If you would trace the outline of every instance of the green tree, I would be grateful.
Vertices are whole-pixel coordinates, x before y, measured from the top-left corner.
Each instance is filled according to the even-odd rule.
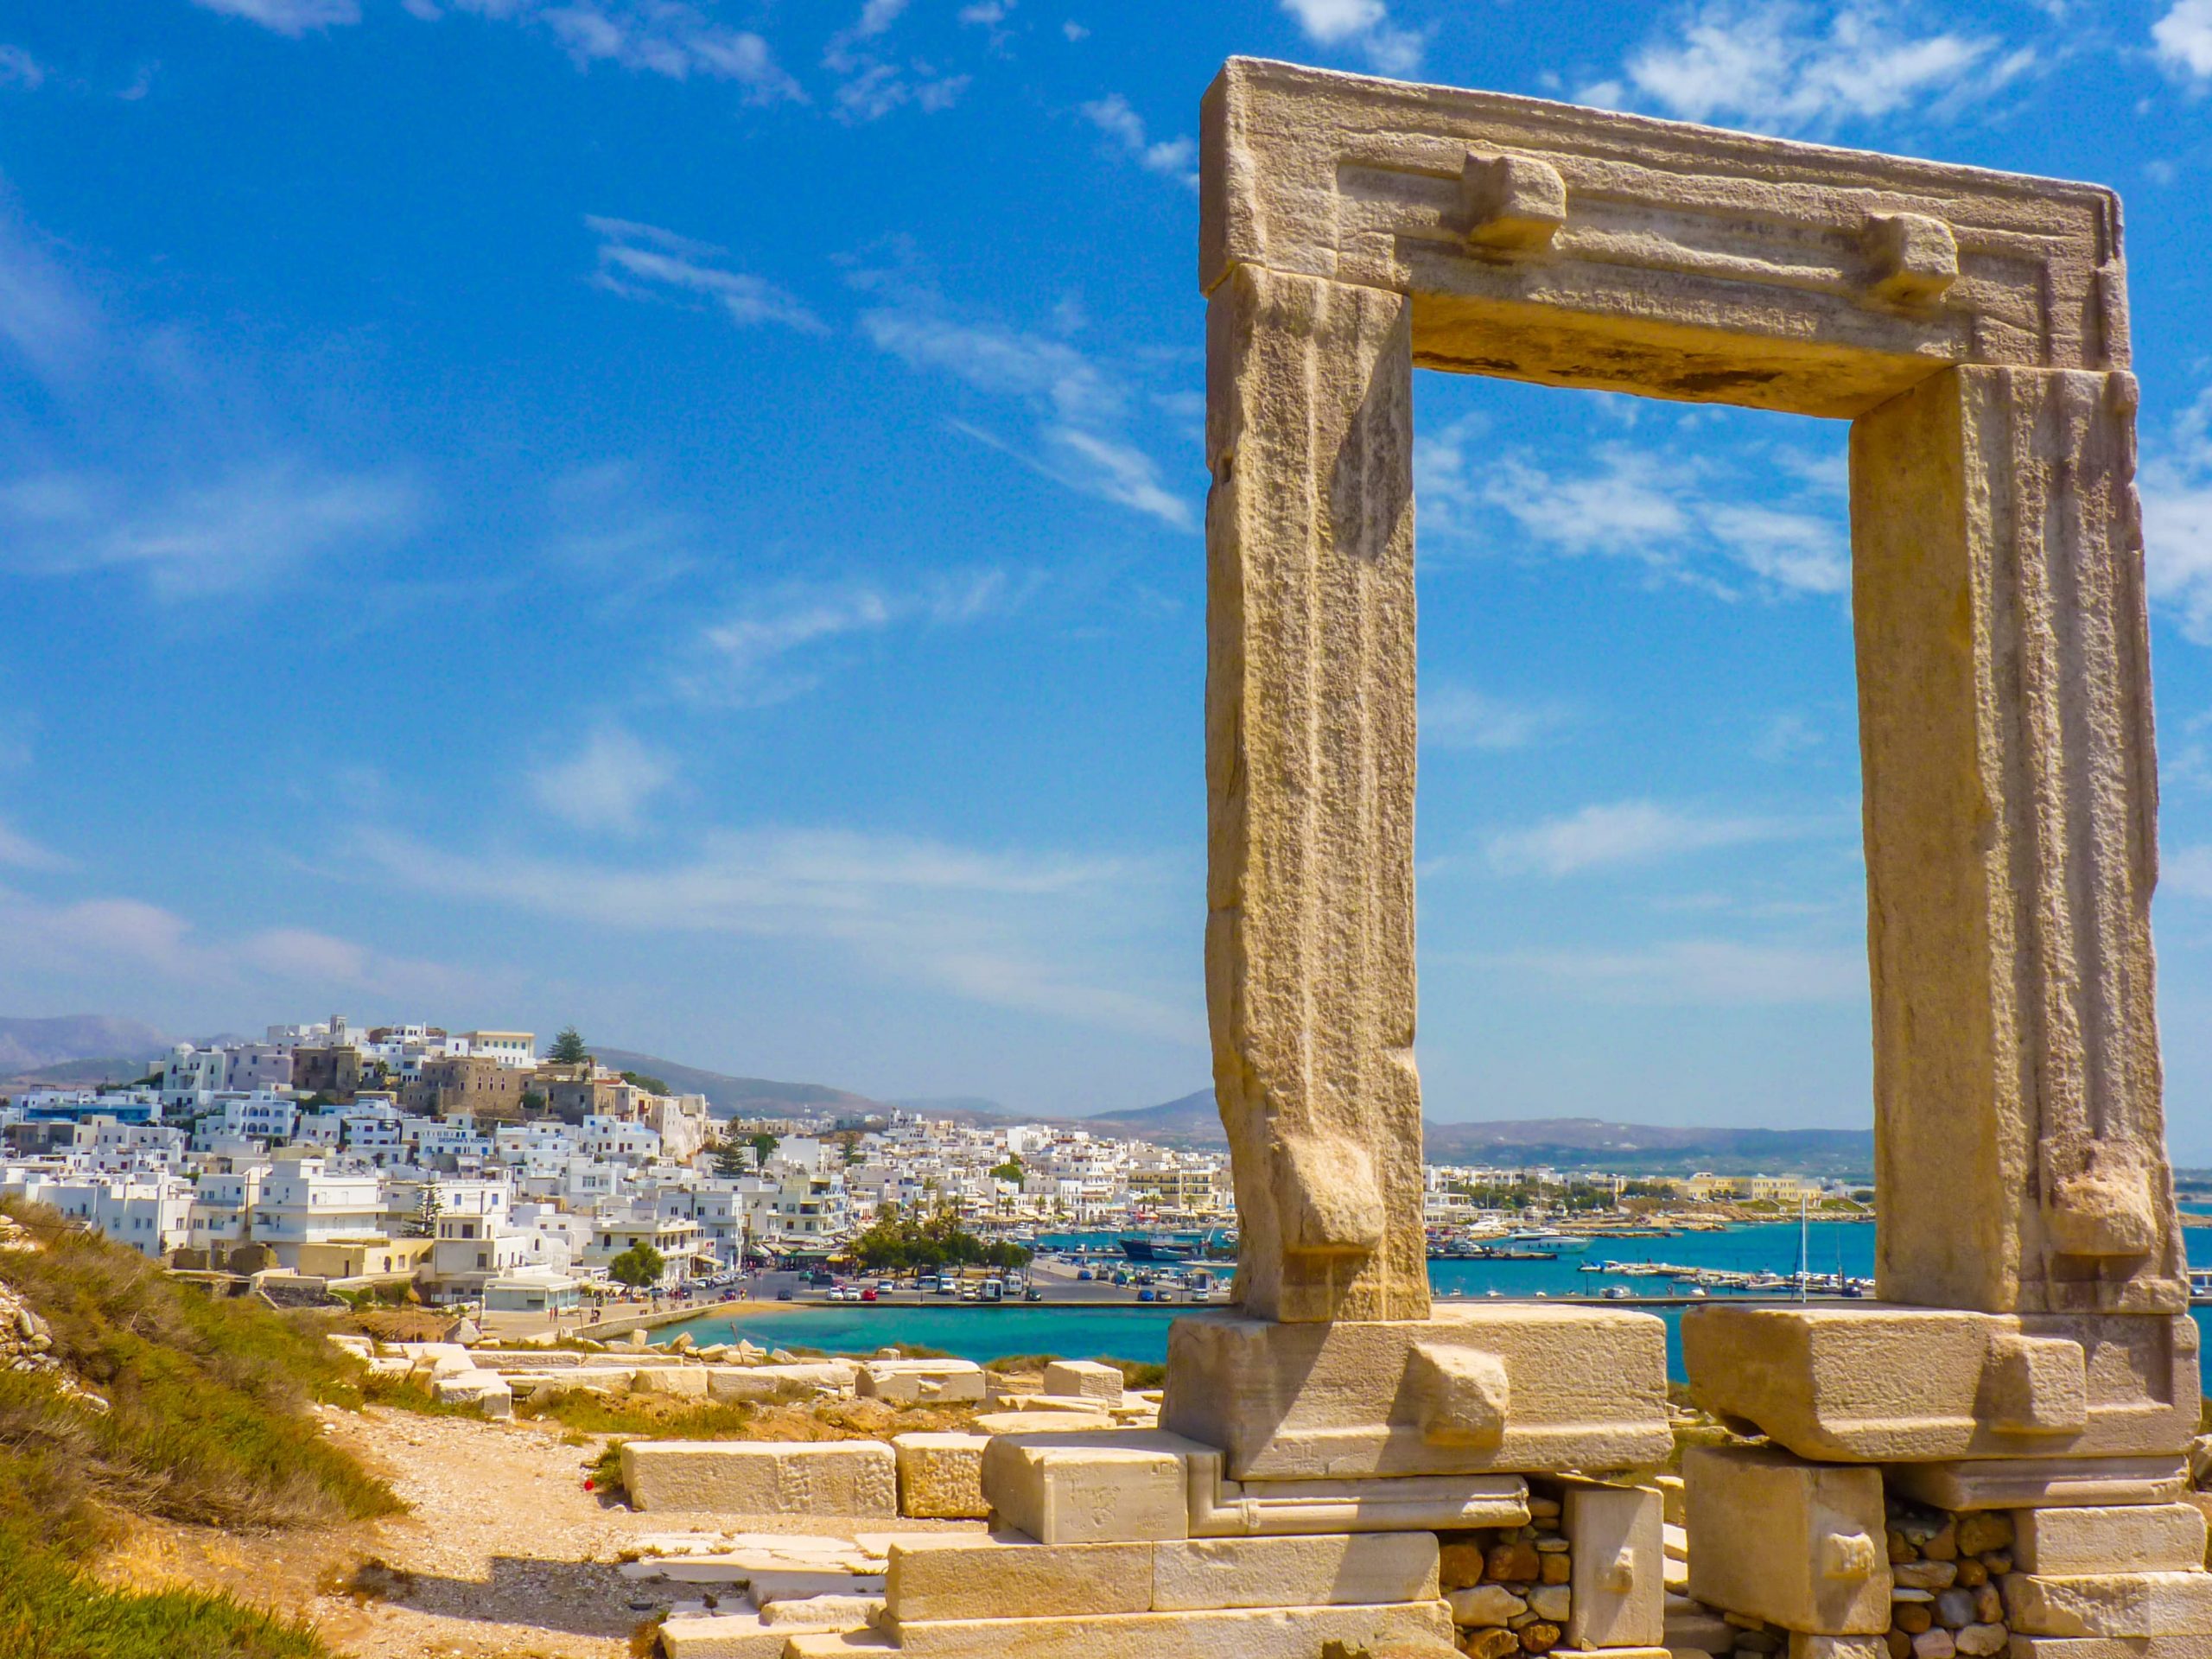
[[[871,1227],[855,1239],[847,1251],[865,1270],[893,1271],[972,1266],[1012,1268],[1027,1265],[1032,1254],[1022,1247],[1003,1241],[988,1243],[960,1227],[956,1215],[948,1208],[926,1217],[905,1216],[893,1208],[886,1210]]]
[[[632,1071],[624,1071],[619,1074],[624,1081],[648,1093],[663,1097],[671,1096],[673,1091],[668,1084],[658,1077]]]
[[[995,1179],[1018,1185],[1023,1179],[1026,1169],[1018,1156],[1010,1156],[1005,1163],[992,1169],[990,1173]]]
[[[637,1288],[645,1288],[658,1283],[665,1269],[665,1257],[654,1247],[642,1240],[611,1259],[608,1264],[609,1275],[624,1285]]]
[[[542,1114],[545,1109],[548,1103],[547,1096],[539,1090],[529,1090],[524,1092],[520,1099],[520,1108],[526,1116]]]
[[[745,1157],[745,1142],[725,1138],[718,1143],[715,1156],[715,1168],[717,1175],[734,1179],[751,1173],[752,1166]]]
[[[577,1028],[572,1024],[564,1027],[557,1033],[548,1057],[552,1061],[564,1065],[577,1065],[591,1059],[584,1040]]]
[[[747,1143],[754,1150],[759,1166],[764,1168],[770,1159],[774,1155],[780,1142],[779,1136],[764,1130],[747,1136]]]

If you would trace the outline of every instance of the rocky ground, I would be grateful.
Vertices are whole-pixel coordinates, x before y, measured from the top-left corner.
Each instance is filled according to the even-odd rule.
[[[729,1517],[632,1513],[582,1488],[603,1442],[537,1422],[493,1423],[374,1408],[326,1413],[330,1433],[389,1480],[411,1509],[404,1517],[312,1533],[242,1535],[200,1528],[148,1524],[104,1566],[105,1578],[142,1589],[184,1584],[222,1590],[315,1624],[335,1650],[356,1659],[613,1659],[646,1650],[639,1632],[687,1588],[624,1578],[616,1563],[652,1535],[730,1526]],[[748,1529],[837,1535],[837,1526],[810,1516],[802,1522],[747,1521]]]

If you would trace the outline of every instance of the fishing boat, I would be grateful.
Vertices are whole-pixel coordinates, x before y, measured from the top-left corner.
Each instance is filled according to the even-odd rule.
[[[1538,1249],[1553,1255],[1581,1253],[1589,1248],[1592,1240],[1588,1235],[1576,1235],[1549,1229],[1535,1229],[1510,1233],[1498,1243],[1508,1249]]]

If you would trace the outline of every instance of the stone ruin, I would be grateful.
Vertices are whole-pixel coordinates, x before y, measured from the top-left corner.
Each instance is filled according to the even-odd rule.
[[[1804,1659],[2212,1659],[2212,1575],[2184,1456],[2199,1424],[2197,1346],[2164,1139],[2149,910],[2156,869],[2154,760],[2120,204],[2104,188],[1808,145],[1531,100],[1232,60],[1205,99],[1200,286],[1208,297],[1207,990],[1218,1101],[1232,1142],[1242,1238],[1237,1310],[1175,1323],[1159,1427],[995,1433],[971,1454],[993,1532],[887,1541],[884,1605],[867,1631],[681,1651],[761,1656],[887,1649],[970,1659],[1395,1659],[1688,1653]],[[1415,608],[1411,376],[1416,366],[1847,419],[1880,1194],[1877,1305],[1698,1306],[1682,1327],[1693,1389],[1738,1438],[1688,1452],[1675,1483],[1661,1322],[1612,1307],[1431,1305],[1425,1258],[1414,983]]]

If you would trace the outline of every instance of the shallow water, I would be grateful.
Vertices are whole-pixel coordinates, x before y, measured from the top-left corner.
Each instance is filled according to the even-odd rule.
[[[1189,1308],[1130,1305],[1044,1306],[1022,1304],[898,1306],[843,1304],[690,1321],[655,1332],[658,1343],[688,1330],[700,1344],[747,1338],[765,1346],[804,1346],[842,1352],[868,1352],[884,1345],[928,1347],[979,1362],[1027,1352],[1157,1362],[1165,1359],[1169,1321]],[[1731,1227],[1722,1232],[1684,1234],[1671,1238],[1597,1241],[1587,1253],[1545,1262],[1441,1262],[1430,1263],[1431,1281],[1438,1296],[1484,1298],[1492,1288],[1510,1299],[1596,1294],[1611,1284],[1649,1294],[1667,1292],[1669,1281],[1579,1270],[1584,1263],[1645,1262],[1751,1271],[1793,1272],[1799,1262],[1799,1227],[1791,1222]],[[1874,1227],[1867,1223],[1814,1222],[1807,1229],[1811,1270],[1866,1277],[1873,1272]],[[1647,1306],[1666,1324],[1670,1375],[1682,1380],[1679,1334],[1681,1306]],[[2184,1230],[2191,1265],[2212,1266],[2212,1229]],[[2205,1326],[2212,1308],[2197,1308],[2195,1316]]]

